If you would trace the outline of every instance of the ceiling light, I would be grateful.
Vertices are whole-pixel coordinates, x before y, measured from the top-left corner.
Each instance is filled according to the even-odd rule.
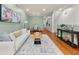
[[[44,11],[46,11],[45,7],[43,10]]]
[[[30,9],[26,9],[27,13],[29,10]]]

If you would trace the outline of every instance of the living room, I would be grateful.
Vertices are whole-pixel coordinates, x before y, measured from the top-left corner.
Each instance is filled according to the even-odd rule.
[[[45,5],[41,4],[1,4],[0,7],[0,14],[1,12],[0,17],[0,54],[3,55],[28,55],[28,54],[32,55],[36,54],[34,55],[42,55],[40,54],[49,55],[47,54],[55,55],[74,54],[79,54],[79,43],[77,35],[78,37],[79,26],[77,25],[79,25],[78,21],[79,17],[78,14],[79,16],[79,5],[67,4],[43,4]],[[61,47],[58,45],[62,45],[58,43],[62,42],[63,45]],[[58,41],[54,41],[56,40],[60,40],[60,42]],[[72,36],[73,31],[74,33]],[[64,49],[64,44],[65,46],[65,47]],[[67,47],[67,50],[64,50],[66,49]],[[63,46],[63,49],[60,48],[62,48]],[[71,53],[70,51],[71,49]],[[67,30],[69,31],[66,31]],[[41,38],[43,39],[40,39]],[[76,49],[78,50],[75,50]],[[74,52],[75,51],[77,52]]]

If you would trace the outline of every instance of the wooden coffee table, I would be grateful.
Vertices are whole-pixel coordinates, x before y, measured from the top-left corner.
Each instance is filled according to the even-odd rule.
[[[34,41],[34,44],[41,44],[41,40],[42,34],[39,32],[34,32],[36,33],[32,34],[32,37]]]
[[[35,38],[34,43],[35,44],[41,44],[41,39],[39,38]]]

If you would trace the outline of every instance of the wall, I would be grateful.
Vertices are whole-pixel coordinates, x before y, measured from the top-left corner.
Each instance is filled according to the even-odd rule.
[[[54,31],[57,32],[57,26],[59,23],[59,19],[62,12],[61,10],[56,10],[58,11],[54,11]]]
[[[51,12],[51,13],[46,16],[44,16],[44,25],[48,31],[53,32],[54,32],[54,13]],[[48,23],[48,24],[47,25],[47,23]]]
[[[79,5],[75,5],[71,7],[63,10],[61,11],[56,11],[55,14],[55,31],[57,29],[57,25],[63,24],[72,25],[79,26]]]
[[[47,16],[46,28],[48,31],[52,32],[52,16]]]
[[[66,10],[62,11],[58,19],[58,24],[70,24],[68,25],[74,24],[74,20],[76,20],[75,16],[76,18],[76,12],[74,11],[77,11],[73,9],[75,8],[67,8]]]
[[[8,23],[0,22],[0,34],[5,33],[5,32],[8,33],[15,31],[22,28],[21,24],[12,23]]]
[[[36,25],[41,29],[43,29],[44,25],[43,27],[44,23],[43,25],[43,20],[42,16],[29,16],[28,23],[29,21],[29,26],[31,29]]]
[[[53,11],[52,16],[52,31],[54,34],[55,31],[55,27],[54,29],[55,24],[54,13]]]
[[[6,6],[14,11],[18,12],[21,17],[21,23],[12,23],[0,22],[0,34],[7,32],[8,33],[18,30],[23,28],[24,22],[26,19],[27,21],[27,15],[25,15],[24,11],[23,11],[20,9],[19,9],[14,5],[9,4],[7,5]]]

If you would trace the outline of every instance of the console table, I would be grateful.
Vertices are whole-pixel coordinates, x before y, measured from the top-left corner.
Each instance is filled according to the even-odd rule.
[[[65,29],[57,29],[57,37],[60,38],[60,39],[71,46],[75,48],[79,48],[79,32],[76,31],[70,30],[67,29],[66,31]],[[68,37],[68,35],[70,36]],[[70,37],[70,38],[69,38]]]

